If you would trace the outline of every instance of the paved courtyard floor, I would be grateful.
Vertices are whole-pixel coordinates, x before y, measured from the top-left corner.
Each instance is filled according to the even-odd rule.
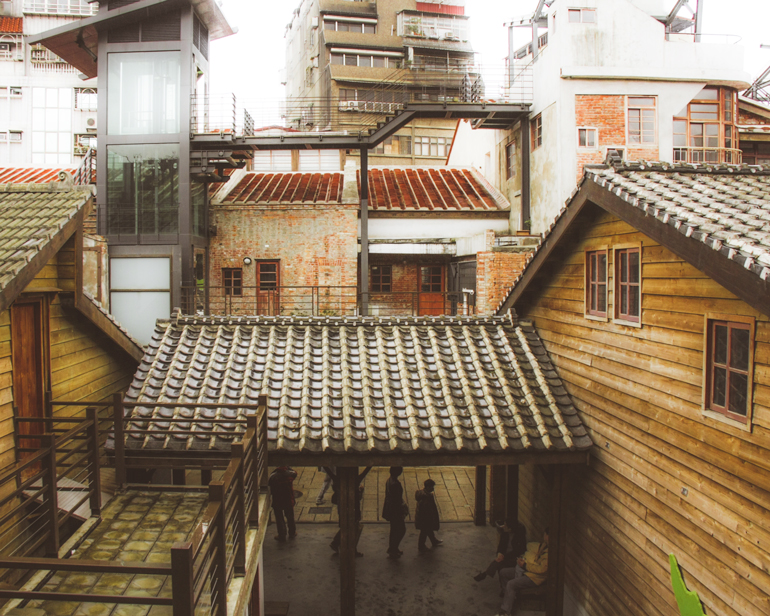
[[[491,527],[476,527],[471,523],[445,522],[436,536],[444,540],[444,545],[422,553],[417,552],[417,533],[412,522],[407,525],[407,534],[401,545],[404,555],[398,560],[389,560],[386,555],[389,527],[387,523],[366,523],[358,547],[365,555],[356,560],[356,613],[361,616],[492,616],[497,613],[500,603],[497,578],[476,582],[471,577],[489,563],[494,555],[496,534]],[[298,524],[298,537],[282,544],[274,540],[274,525],[268,529],[264,547],[264,571],[265,597],[267,601],[289,602],[288,616],[330,616],[339,614],[339,557],[333,554],[328,545],[338,528],[336,524]],[[537,611],[538,603],[530,602],[520,606],[517,616],[543,616],[545,612]]]

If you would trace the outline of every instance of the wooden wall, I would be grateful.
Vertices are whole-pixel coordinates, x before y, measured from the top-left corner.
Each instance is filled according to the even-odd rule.
[[[574,223],[516,308],[520,318],[532,318],[596,445],[588,467],[570,469],[567,484],[571,489],[568,534],[567,586],[590,616],[678,616],[668,570],[668,553],[676,554],[690,590],[697,590],[709,614],[728,616],[768,616],[770,605],[770,320],[665,248],[591,204]],[[753,430],[747,432],[702,415],[704,314],[708,312],[755,317]],[[584,250],[636,242],[642,243],[642,328],[636,328],[584,318]],[[529,529],[536,514],[539,476],[530,467],[522,467],[520,513]]]
[[[51,294],[49,315],[50,339],[50,385],[53,399],[82,400],[107,400],[114,392],[125,391],[137,366],[117,345],[74,309],[63,307],[59,294]],[[15,461],[13,430],[13,403],[10,310],[5,310],[0,315],[0,472]],[[27,290],[56,288],[70,292],[75,290],[75,238],[73,237],[51,260],[28,286]],[[71,414],[82,410],[72,407],[68,409],[55,408],[54,414]]]

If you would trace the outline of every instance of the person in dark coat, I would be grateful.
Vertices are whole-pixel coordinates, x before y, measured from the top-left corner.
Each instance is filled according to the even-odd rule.
[[[282,542],[286,540],[287,528],[288,524],[288,538],[293,539],[296,535],[296,530],[294,516],[294,509],[295,501],[293,487],[293,480],[297,477],[297,473],[289,467],[282,466],[275,469],[269,477],[268,484],[272,498],[272,506],[277,528],[275,539]]]
[[[368,465],[363,472],[357,475],[357,488],[355,506],[355,518],[358,523],[358,527],[356,539],[356,548],[360,538],[363,527],[361,520],[362,516],[361,509],[361,503],[364,488],[362,482],[373,467]],[[331,467],[324,467],[324,469],[332,478],[332,503],[336,505],[338,509],[338,517],[339,513],[340,500],[339,497],[339,482],[337,474],[333,471]],[[329,546],[335,553],[339,553],[339,549],[341,541],[341,530],[338,531]],[[356,556],[361,557],[364,554],[356,550]]]
[[[390,527],[389,544],[387,552],[390,558],[399,558],[403,553],[399,548],[400,543],[406,533],[406,526],[405,522],[406,510],[406,506],[403,499],[403,488],[398,478],[403,472],[403,467],[390,467],[390,475],[385,487],[385,497],[383,505],[382,518],[390,522]]]
[[[497,522],[496,527],[498,534],[498,544],[495,558],[486,569],[478,573],[474,578],[478,583],[487,577],[494,577],[501,569],[515,567],[517,562],[517,558],[523,555],[526,551],[527,546],[526,541],[526,528],[514,518],[507,518],[503,523]]]
[[[440,526],[439,516],[434,494],[435,481],[428,479],[424,483],[424,489],[416,491],[415,496],[416,503],[415,520],[415,526],[420,532],[418,543],[418,550],[422,552],[427,550],[426,543],[426,539],[429,538],[433,547],[441,545],[443,541],[435,537],[435,531],[439,530]]]

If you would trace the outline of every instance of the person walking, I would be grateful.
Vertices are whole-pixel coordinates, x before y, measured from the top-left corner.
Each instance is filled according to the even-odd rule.
[[[296,529],[294,517],[294,509],[295,501],[293,487],[293,482],[297,476],[297,472],[286,466],[282,466],[275,469],[269,477],[268,484],[272,498],[272,504],[277,530],[276,540],[282,542],[286,540],[288,525],[288,536],[290,540],[296,537]]]
[[[329,471],[334,472],[336,467],[331,466],[328,471],[322,467],[318,467],[318,471],[325,470],[325,477],[321,488],[317,496],[316,502],[316,506],[322,505],[325,501],[324,497],[326,492],[332,483],[332,476]]]
[[[403,472],[403,467],[390,467],[390,476],[386,483],[385,490],[385,497],[383,505],[382,517],[390,523],[389,545],[387,551],[390,558],[397,559],[404,553],[399,548],[401,541],[406,533],[405,517],[408,512],[406,504],[403,499],[403,488],[398,478]]]
[[[434,495],[435,481],[428,479],[424,483],[424,489],[416,491],[415,496],[416,503],[415,520],[415,526],[420,532],[418,543],[418,549],[421,553],[427,550],[426,543],[426,539],[430,539],[432,546],[435,547],[442,545],[443,541],[435,537],[435,531],[439,530],[440,526],[439,515]]]

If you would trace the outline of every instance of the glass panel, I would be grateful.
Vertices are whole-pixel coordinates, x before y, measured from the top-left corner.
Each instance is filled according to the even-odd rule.
[[[342,65],[343,63],[343,55],[341,54],[331,54],[331,64],[334,65]]]
[[[277,288],[278,274],[278,263],[259,263],[259,286],[260,290],[269,290]]]
[[[620,259],[620,281],[624,283],[628,282],[628,254],[626,251],[622,251],[619,253]]]
[[[582,21],[585,23],[596,23],[596,11],[593,9],[582,9]]]
[[[718,100],[718,88],[705,87],[693,100]]]
[[[629,287],[624,285],[620,289],[620,315],[626,315],[629,313],[628,306],[628,293]]]
[[[639,318],[640,314],[640,290],[639,286],[635,285],[631,285],[629,288],[629,306],[628,315]]]
[[[724,368],[716,367],[714,369],[714,377],[712,399],[713,404],[720,407],[724,407],[726,400],[726,371]]]
[[[598,301],[597,303],[598,307],[598,312],[605,313],[607,309],[606,294],[606,284],[602,283],[597,285]]]
[[[376,26],[373,24],[364,24],[364,33],[367,34],[375,34],[376,32]]]
[[[745,329],[732,328],[731,332],[730,349],[730,364],[731,368],[748,372],[749,364],[750,332]]]
[[[345,32],[349,31],[350,25],[344,22],[338,22],[337,25],[337,31],[340,31]]]
[[[114,291],[110,294],[111,312],[114,316],[131,334],[140,344],[147,344],[151,341],[157,319],[168,319],[170,315],[170,292],[118,292]]]
[[[385,67],[386,65],[386,58],[384,57],[375,56],[374,58],[373,56],[373,66],[376,67]]]
[[[655,98],[651,97],[629,97],[628,102],[628,106],[639,107],[655,107]]]
[[[580,23],[581,19],[580,9],[569,9],[568,12],[569,22],[576,23]]]
[[[180,133],[181,93],[181,57],[178,51],[164,52],[124,53],[109,53],[108,58],[108,77],[110,85],[108,93],[108,132],[112,135],[165,134]]]
[[[198,237],[206,237],[206,191],[205,184],[198,182],[191,182],[192,225],[193,234]]]
[[[157,290],[170,288],[170,260],[166,258],[111,258],[110,263],[110,285],[112,289],[135,290]]]
[[[747,415],[747,410],[748,378],[746,374],[731,372],[730,375],[729,398],[729,411],[743,416]]]
[[[344,59],[344,64],[347,66],[357,66],[357,56],[355,55],[349,54],[345,54]]]
[[[108,175],[107,186],[108,234],[152,234],[174,234],[178,232],[179,182],[179,145],[157,144],[153,145],[134,145],[112,146],[108,147]]]
[[[604,252],[598,255],[598,273],[600,281],[605,281],[607,276],[606,265],[607,267],[607,256]]]
[[[726,365],[727,359],[728,326],[721,324],[714,324],[713,359],[715,364]]]
[[[639,276],[640,264],[640,254],[638,250],[634,250],[629,252],[629,282],[634,283],[639,283],[640,275]]]
[[[324,29],[326,30],[330,30],[334,31],[335,30],[336,22],[330,21],[324,21]]]

